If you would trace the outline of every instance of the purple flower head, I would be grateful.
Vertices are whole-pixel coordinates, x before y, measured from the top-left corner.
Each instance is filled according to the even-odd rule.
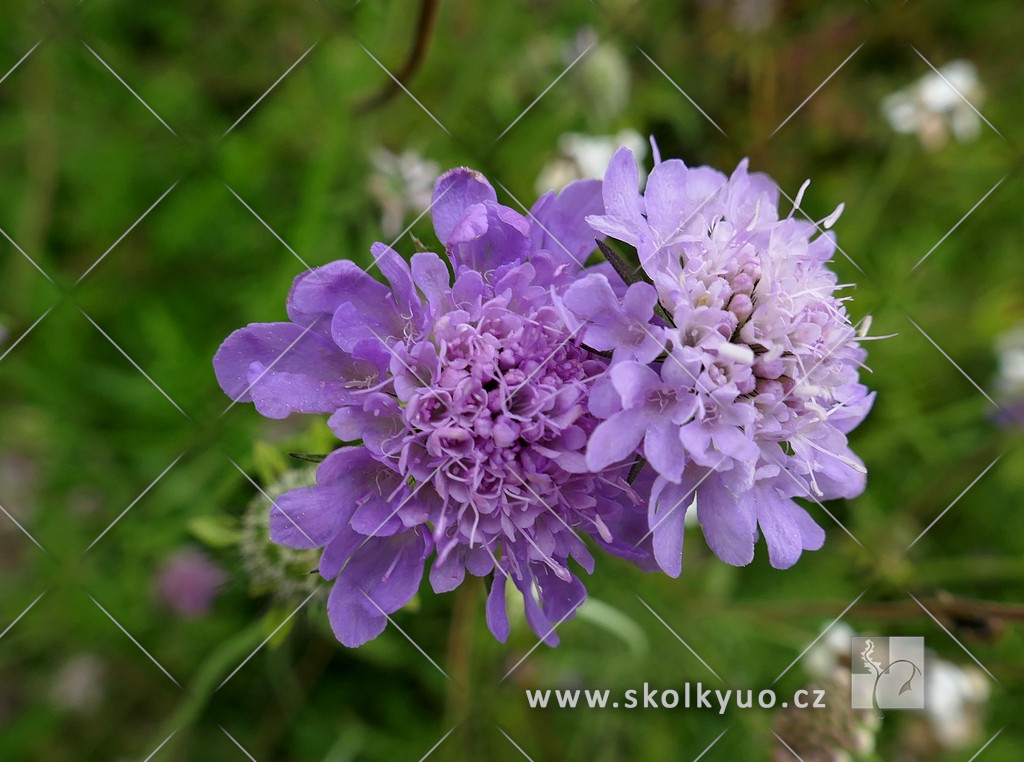
[[[857,379],[864,355],[827,262],[836,248],[832,233],[817,235],[818,225],[778,215],[778,189],[766,175],[749,174],[744,160],[730,177],[706,167],[688,168],[680,160],[657,161],[641,195],[636,165],[628,149],[620,149],[610,164],[603,183],[604,212],[586,218],[595,230],[635,247],[646,282],[626,286],[618,276],[592,275],[577,280],[560,297],[561,308],[580,319],[583,345],[615,349],[610,369],[592,388],[588,410],[601,421],[589,439],[585,461],[596,472],[642,456],[656,473],[650,493],[648,517],[657,562],[673,577],[680,573],[684,515],[694,505],[707,542],[722,560],[738,566],[751,562],[758,535],[764,535],[773,567],[789,568],[804,551],[821,548],[825,533],[792,498],[818,500],[855,497],[865,488],[865,467],[848,446],[846,436],[867,414],[875,397]],[[829,228],[842,208],[821,224]]]
[[[590,392],[607,367],[607,358],[582,347],[577,339],[587,321],[572,316],[558,299],[581,275],[582,261],[594,248],[594,235],[584,217],[604,212],[599,181],[584,181],[542,198],[527,217],[498,203],[492,185],[471,169],[454,169],[437,180],[432,221],[452,269],[436,253],[420,252],[408,262],[382,243],[371,251],[389,286],[376,281],[349,261],[336,262],[298,276],[288,298],[289,323],[253,324],[230,335],[213,360],[221,387],[235,399],[254,402],[264,416],[283,417],[291,412],[330,413],[329,425],[340,440],[354,444],[334,451],[319,467],[316,486],[292,490],[278,498],[269,519],[273,541],[295,548],[323,548],[318,571],[334,583],[327,605],[331,624],[341,643],[356,647],[382,632],[389,616],[415,596],[430,556],[429,580],[436,593],[453,590],[469,575],[493,577],[486,608],[489,628],[502,641],[510,634],[504,591],[509,580],[522,592],[527,622],[548,644],[558,643],[553,628],[573,614],[586,595],[569,559],[590,572],[595,564],[581,537],[588,536],[609,552],[643,563],[651,546],[636,494],[625,481],[629,463],[594,470],[587,462],[587,443],[600,421],[591,411]],[[632,296],[632,315],[651,308],[652,294]]]
[[[163,601],[182,617],[193,619],[198,618],[208,613],[222,586],[228,579],[226,572],[210,560],[206,554],[193,548],[185,548],[175,553],[164,562],[157,573],[156,582],[157,593]]]

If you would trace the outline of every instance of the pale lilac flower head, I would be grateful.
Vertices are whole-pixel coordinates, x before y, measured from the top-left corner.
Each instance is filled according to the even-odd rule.
[[[430,252],[416,253],[409,263],[383,243],[371,251],[389,286],[376,280],[350,261],[335,262],[298,276],[287,301],[290,322],[251,325],[230,335],[213,361],[222,387],[232,398],[253,402],[263,415],[282,418],[291,412],[330,413],[329,425],[341,441],[355,443],[332,452],[319,467],[316,486],[292,490],[277,498],[270,521],[272,539],[293,548],[323,548],[318,571],[333,584],[327,612],[339,641],[353,647],[375,637],[386,627],[388,615],[408,603],[417,591],[430,556],[430,584],[436,592],[452,591],[469,575],[493,577],[486,608],[489,628],[502,641],[510,633],[504,593],[509,580],[522,592],[528,624],[549,644],[558,642],[552,630],[581,604],[586,593],[569,560],[591,572],[594,562],[581,537],[588,535],[609,552],[643,562],[647,524],[625,479],[630,464],[590,470],[585,447],[599,420],[588,411],[590,389],[607,367],[607,359],[582,347],[554,297],[573,282],[595,243],[584,217],[603,212],[599,181],[579,182],[539,200],[528,217],[498,203],[493,186],[473,170],[456,169],[442,176],[435,187],[432,217],[449,262]]]
[[[757,536],[764,535],[772,565],[783,569],[795,563],[802,551],[821,548],[825,534],[793,497],[822,500],[857,496],[865,487],[865,468],[847,445],[846,434],[865,417],[875,397],[858,381],[858,368],[865,356],[827,263],[836,248],[832,233],[818,234],[816,224],[778,215],[778,189],[766,175],[749,174],[744,160],[730,177],[707,167],[688,168],[680,160],[657,161],[641,196],[633,155],[622,148],[612,160],[603,183],[604,213],[587,217],[592,227],[635,248],[645,280],[626,287],[620,279],[593,274],[576,280],[559,298],[568,315],[579,318],[583,345],[615,348],[611,368],[590,393],[589,411],[603,420],[587,442],[587,466],[596,471],[643,456],[657,474],[650,493],[648,517],[658,564],[672,576],[680,574],[684,515],[694,505],[707,542],[722,561],[741,566],[752,561]],[[822,222],[830,228],[837,214]]]
[[[226,572],[212,561],[205,553],[193,548],[185,548],[175,553],[163,563],[157,574],[156,584],[158,594],[176,613],[186,618],[198,618],[208,613],[222,586],[228,579]]]

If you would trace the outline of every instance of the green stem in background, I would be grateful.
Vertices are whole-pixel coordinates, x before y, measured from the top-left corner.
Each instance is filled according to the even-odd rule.
[[[173,733],[176,733],[168,745],[174,745],[181,742],[185,735],[182,731],[192,726],[201,714],[212,696],[227,675],[260,644],[265,636],[260,622],[256,622],[226,641],[205,660],[197,669],[194,677],[177,709],[162,727],[148,748],[154,749]]]
[[[460,760],[481,758],[473,754],[475,743],[473,729],[470,720],[472,697],[473,648],[481,597],[482,579],[467,574],[467,578],[456,591],[446,655],[446,665],[449,678],[445,702],[445,729],[458,726],[447,743],[447,758]]]
[[[24,111],[25,130],[27,135],[25,150],[26,178],[22,206],[17,225],[12,233],[18,245],[42,267],[53,210],[53,201],[58,181],[58,140],[56,127],[54,86],[56,65],[52,46],[44,46],[37,54],[38,64],[31,70],[36,73],[25,89],[27,105]],[[31,302],[36,280],[41,277],[32,262],[18,252],[14,252],[7,271],[4,311],[17,320],[30,321],[39,315],[33,314]]]

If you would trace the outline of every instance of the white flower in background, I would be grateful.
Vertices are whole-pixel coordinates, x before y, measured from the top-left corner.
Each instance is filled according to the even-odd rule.
[[[437,163],[423,158],[419,153],[411,150],[396,154],[380,146],[371,152],[371,159],[374,169],[367,182],[367,189],[381,207],[382,213],[381,229],[386,236],[395,236],[400,233],[406,220],[419,214],[431,205],[434,184],[440,174],[440,168]]]
[[[950,131],[961,142],[973,141],[980,131],[981,119],[975,110],[985,99],[975,65],[967,60],[955,60],[934,71],[930,71],[910,86],[886,97],[882,102],[882,112],[896,132],[904,134],[916,133],[923,145],[930,150],[937,150],[947,143]]]
[[[997,373],[995,381],[995,390],[1002,409],[995,419],[1003,424],[1020,425],[1024,422],[1024,325],[1018,325],[998,337],[995,343],[997,362]]]
[[[105,668],[100,658],[90,654],[83,654],[71,658],[62,665],[54,677],[49,694],[51,702],[61,709],[74,713],[82,714],[95,710],[104,696]]]
[[[938,744],[944,748],[951,749],[961,748],[969,744],[981,734],[981,709],[989,697],[990,692],[986,676],[978,669],[972,666],[962,667],[934,656],[926,662],[925,679],[925,714],[930,724],[930,730]]]
[[[1024,393],[1024,326],[1019,325],[1000,336],[996,341],[997,360],[998,366],[997,389],[1000,393],[1009,395]]]
[[[628,63],[619,49],[613,44],[599,41],[596,31],[589,27],[582,27],[571,44],[565,47],[562,54],[564,65],[568,66],[579,58],[579,62],[571,71],[578,92],[586,105],[586,112],[593,122],[592,126],[600,129],[623,113],[628,105],[631,88],[631,78]]]
[[[579,133],[565,133],[558,140],[559,154],[542,169],[534,188],[540,196],[550,190],[559,191],[571,182],[582,179],[602,179],[614,153],[622,146],[629,147],[641,166],[647,155],[648,143],[636,130],[626,129],[615,135],[592,136]]]
[[[806,670],[813,677],[819,679],[826,679],[833,678],[838,670],[849,672],[851,642],[856,633],[850,626],[843,622],[839,622],[830,627],[827,631],[808,651],[804,658],[803,663]]]
[[[768,28],[774,21],[779,9],[779,0],[732,0],[727,4],[732,23],[737,31],[746,34],[758,34]],[[702,0],[701,4],[707,7],[722,6],[722,0]]]

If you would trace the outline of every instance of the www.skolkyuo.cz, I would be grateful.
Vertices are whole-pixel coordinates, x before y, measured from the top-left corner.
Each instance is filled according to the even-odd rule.
[[[529,707],[533,709],[566,709],[577,708],[600,709],[681,709],[716,710],[723,715],[731,706],[740,709],[771,709],[778,705],[784,708],[791,706],[810,709],[823,709],[827,707],[825,693],[823,689],[801,689],[796,691],[791,698],[779,701],[775,690],[731,689],[705,688],[701,682],[684,684],[682,690],[653,688],[646,681],[641,689],[627,689],[620,698],[613,698],[611,690],[569,689],[529,689],[525,691]]]

